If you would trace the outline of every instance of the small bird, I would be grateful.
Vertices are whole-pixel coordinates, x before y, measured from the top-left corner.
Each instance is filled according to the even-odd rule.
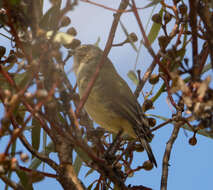
[[[157,167],[157,163],[156,161],[149,143],[152,137],[147,121],[141,107],[138,102],[135,96],[127,84],[120,76],[115,69],[111,61],[107,57],[105,62],[92,89],[84,106],[84,107],[87,112],[95,122],[108,131],[116,133],[122,131],[126,134],[134,138],[138,138],[139,141],[146,151],[148,155],[150,161]],[[81,45],[74,50],[74,62],[73,69],[75,73],[77,80],[77,85],[79,89],[80,98],[82,97],[102,57],[103,53],[101,49],[94,45]]]

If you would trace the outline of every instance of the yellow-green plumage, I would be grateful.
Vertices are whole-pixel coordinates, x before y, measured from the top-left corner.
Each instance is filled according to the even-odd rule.
[[[107,58],[92,89],[86,102],[84,107],[93,120],[97,123],[102,127],[109,131],[117,133],[122,129],[125,133],[134,138],[139,138],[140,142],[147,152],[150,160],[153,163],[157,166],[154,156],[149,145],[148,141],[151,137],[151,134],[147,125],[147,121],[145,119],[141,119],[140,113],[145,118],[135,96],[134,95],[127,84],[120,76],[115,69],[111,61]],[[97,47],[93,45],[82,45],[75,50],[74,57],[74,69],[77,79],[77,83],[79,90],[80,96],[82,97],[92,76],[93,76],[97,66],[100,62],[103,52]]]

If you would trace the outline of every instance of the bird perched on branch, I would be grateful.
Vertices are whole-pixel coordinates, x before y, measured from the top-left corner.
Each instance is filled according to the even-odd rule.
[[[150,160],[157,168],[157,164],[149,143],[152,137],[147,121],[141,107],[138,102],[136,98],[125,81],[122,79],[115,69],[111,61],[106,57],[105,62],[91,91],[85,104],[84,108],[95,122],[108,131],[116,133],[122,131],[126,134],[134,138],[138,138],[139,141],[146,151]],[[82,45],[74,50],[74,64],[73,68],[77,79],[77,83],[79,90],[80,96],[82,97],[89,83],[95,72],[97,67],[100,62],[103,55],[103,51],[99,48],[93,45]]]

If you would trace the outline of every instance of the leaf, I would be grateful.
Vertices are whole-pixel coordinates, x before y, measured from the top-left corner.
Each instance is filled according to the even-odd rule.
[[[133,70],[130,70],[127,75],[129,75],[127,76],[131,79],[129,80],[132,80],[135,85],[137,86],[139,82],[138,78],[137,77],[137,76]]]
[[[59,18],[60,12],[61,1],[57,1],[59,2],[57,3],[50,8],[45,14],[42,18],[39,24],[42,29],[49,30],[56,30],[59,22]]]
[[[53,42],[60,43],[64,45],[68,45],[69,44],[73,41],[74,37],[74,36],[71,35],[63,32],[56,32],[53,38]],[[51,38],[54,33],[53,31],[48,31],[46,34],[47,39],[51,39]]]
[[[74,147],[76,152],[80,157],[82,160],[82,161],[87,162],[91,161],[90,157],[87,155],[87,153],[80,148],[76,146],[77,147]]]
[[[27,175],[24,171],[19,170],[15,172],[17,173],[17,174],[20,179],[22,185],[24,186],[25,190],[33,190],[32,184],[29,182],[31,181]]]
[[[77,155],[73,165],[74,170],[76,174],[77,177],[79,173],[79,172],[83,162],[82,163],[82,159]]]
[[[14,80],[18,87],[21,88],[25,87],[26,84],[30,81],[32,77],[32,73],[28,72],[23,72],[25,73],[20,73],[15,75]]]
[[[150,0],[153,2],[151,2],[147,5],[144,7],[143,8],[143,9],[151,7],[160,3],[162,0]]]
[[[47,140],[47,134],[45,130],[43,128],[43,148],[44,154],[46,154]],[[43,163],[42,168],[43,172],[44,171],[45,163]]]
[[[48,156],[50,153],[55,151],[54,146],[54,145],[52,142],[48,144],[46,148],[45,146],[45,152],[44,150],[41,152],[39,153],[44,154]],[[35,170],[39,167],[42,162],[40,159],[36,158],[34,158],[29,167],[30,169]]]
[[[148,35],[148,39],[151,45],[153,43],[157,37],[159,32],[161,28],[161,24],[156,23],[154,22],[152,26]],[[161,7],[161,11],[160,9],[159,13],[161,16],[162,18],[163,10]]]
[[[92,169],[89,169],[87,173],[86,172],[85,177],[89,176],[90,174],[94,172],[94,169],[90,168]]]
[[[101,40],[100,35],[94,45],[98,47],[99,47],[99,44]]]
[[[31,134],[32,146],[34,149],[38,151],[39,150],[40,142],[40,138],[41,130],[40,123],[36,120],[38,119],[33,118],[32,121],[32,126],[33,126]]]

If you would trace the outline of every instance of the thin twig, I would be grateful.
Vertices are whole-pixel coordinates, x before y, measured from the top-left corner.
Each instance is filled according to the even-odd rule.
[[[92,4],[99,7],[112,11],[116,12],[117,13],[122,13],[127,11],[119,9],[118,10],[110,7],[108,7],[106,6],[92,1],[88,0],[79,0],[86,3]]]
[[[174,107],[175,108],[178,110],[179,109],[177,104],[175,102],[170,91],[169,81],[168,80],[164,75],[160,74],[161,78],[164,80],[164,84],[165,84],[167,89],[166,89],[168,96],[169,99],[171,103]]]
[[[20,166],[19,164],[19,167],[20,169],[29,173],[35,172],[36,173],[43,176],[53,178],[57,178],[58,176],[57,175],[45,172],[39,171],[35,170],[37,171],[24,167],[25,166]]]
[[[195,0],[189,0],[189,4],[190,8],[189,17],[190,17],[189,22],[191,27],[192,33],[192,50],[193,66],[192,71],[193,71],[192,75],[193,79],[199,78],[199,76],[198,74],[200,66],[198,65],[200,64],[198,60],[198,48],[197,31],[197,1]]]
[[[6,184],[15,190],[24,190],[24,187],[21,185],[14,182],[4,175],[0,175],[0,178],[3,182],[4,180],[5,185]]]
[[[175,141],[178,135],[179,131],[180,128],[183,123],[181,122],[175,122],[173,131],[171,136],[168,142],[167,143],[163,159],[162,173],[161,180],[161,190],[167,190],[168,171],[170,157],[172,148]]]
[[[150,77],[156,65],[156,63],[154,60],[150,66],[149,66],[144,75],[142,79],[141,79],[139,84],[138,84],[136,89],[134,93],[135,96],[138,97],[146,82]]]
[[[174,120],[172,119],[168,119],[168,120],[160,124],[154,128],[150,130],[152,132],[159,129],[164,126],[167,125],[167,124],[172,122]]]

